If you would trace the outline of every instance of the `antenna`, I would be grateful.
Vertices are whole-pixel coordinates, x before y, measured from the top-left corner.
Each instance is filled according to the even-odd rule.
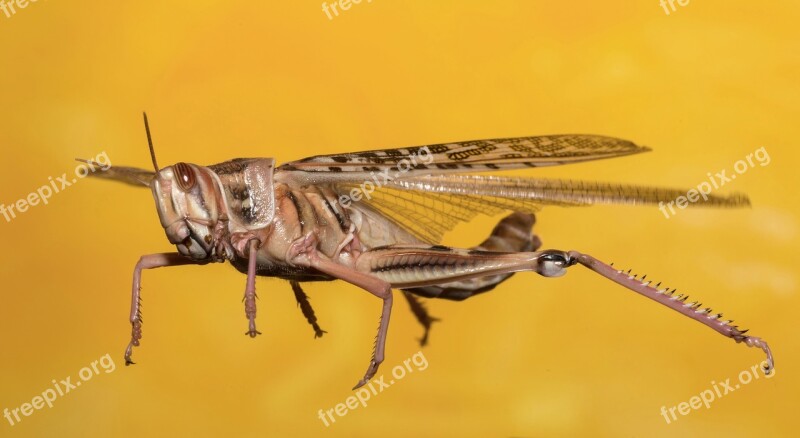
[[[159,170],[157,163],[150,131],[146,112],[143,112],[145,128],[151,157],[154,168],[157,174]]]

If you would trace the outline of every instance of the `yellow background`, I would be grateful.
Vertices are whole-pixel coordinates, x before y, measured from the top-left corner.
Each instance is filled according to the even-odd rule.
[[[229,1],[133,2],[39,0],[10,18],[0,15],[0,88],[1,202],[9,204],[74,167],[73,157],[91,157],[105,150],[114,164],[149,167],[140,111],[148,110],[160,164],[184,161],[207,164],[238,157],[271,156],[282,162],[315,154],[482,138],[560,133],[592,133],[619,136],[653,147],[655,152],[633,157],[521,172],[525,175],[691,187],[764,145],[772,163],[749,170],[719,192],[747,192],[754,207],[740,210],[689,209],[668,220],[655,208],[612,206],[544,210],[535,228],[548,248],[578,249],[638,270],[698,297],[769,341],[778,360],[776,378],[759,380],[669,425],[659,413],[758,363],[763,356],[578,267],[557,281],[521,273],[496,290],[461,303],[428,301],[430,313],[443,319],[432,331],[427,370],[413,373],[326,429],[316,414],[345,400],[367,365],[380,307],[377,299],[344,283],[310,285],[306,287],[326,335],[315,341],[286,282],[259,278],[259,338],[248,339],[241,296],[246,278],[227,265],[172,268],[144,273],[144,337],[133,368],[121,364],[130,329],[127,321],[131,271],[140,254],[170,251],[148,191],[97,180],[83,180],[8,223],[0,218],[0,409],[16,407],[108,352],[118,365],[12,427],[0,417],[1,436],[378,436],[547,436],[788,435],[794,428],[798,398],[797,283],[798,79],[800,72],[797,1],[693,1],[667,16],[657,1],[365,1],[329,21],[317,1],[233,2]],[[383,373],[417,352],[421,329],[397,294]],[[450,234],[445,243],[469,247],[485,238],[497,218],[483,218]]]

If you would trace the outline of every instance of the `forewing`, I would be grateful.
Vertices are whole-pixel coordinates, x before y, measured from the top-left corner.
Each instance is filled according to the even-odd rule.
[[[282,165],[278,169],[285,177],[300,183],[318,183],[340,181],[362,182],[374,175],[385,175],[392,179],[419,175],[461,172],[480,172],[555,165],[623,156],[648,151],[646,147],[639,146],[629,141],[610,137],[591,135],[552,135],[544,136],[479,140],[400,148],[315,156]]]

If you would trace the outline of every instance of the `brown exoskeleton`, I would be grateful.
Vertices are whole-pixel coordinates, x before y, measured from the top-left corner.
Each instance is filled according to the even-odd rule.
[[[613,281],[677,311],[739,342],[765,350],[767,373],[774,367],[771,351],[764,340],[752,336],[682,294],[615,268],[578,251],[539,250],[540,242],[531,231],[535,212],[543,205],[588,205],[596,203],[650,204],[671,201],[687,191],[634,186],[464,174],[468,173],[563,164],[622,156],[650,150],[624,140],[592,135],[562,135],[473,141],[311,157],[276,167],[272,158],[238,159],[210,166],[181,163],[162,168],[157,166],[146,115],[145,125],[155,172],[115,166],[98,176],[151,187],[161,223],[178,252],[144,255],[134,269],[131,313],[132,337],[124,356],[130,365],[133,346],[139,346],[141,335],[140,290],[142,269],[228,261],[247,276],[244,299],[249,326],[247,336],[257,336],[255,276],[271,276],[289,280],[306,318],[320,337],[323,333],[299,283],[339,279],[357,286],[380,298],[383,304],[374,351],[367,371],[356,387],[373,377],[384,358],[385,343],[393,301],[392,288],[401,289],[426,332],[421,341],[425,344],[432,319],[414,296],[460,300],[490,290],[518,271],[533,271],[545,277],[563,276],[570,266],[580,264]],[[495,214],[510,211],[482,244],[468,250],[440,245],[442,235],[458,223],[482,214]],[[709,206],[741,206],[750,203],[744,195],[711,196],[698,203]]]

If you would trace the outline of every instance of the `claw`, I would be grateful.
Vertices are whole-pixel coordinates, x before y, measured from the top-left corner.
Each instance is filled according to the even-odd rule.
[[[136,363],[131,360],[133,344],[131,342],[126,349],[125,356],[124,354],[125,365],[127,366],[135,364]]]
[[[355,390],[366,384],[376,373],[380,364],[373,359],[371,361],[367,371],[364,376],[351,390]]]

